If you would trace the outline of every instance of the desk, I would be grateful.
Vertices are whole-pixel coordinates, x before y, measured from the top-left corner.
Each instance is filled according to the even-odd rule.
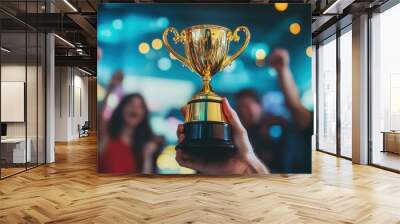
[[[2,152],[1,153],[2,159],[4,159],[6,163],[12,163],[16,164],[20,163],[31,162],[31,148],[32,142],[30,138],[27,138],[27,142],[26,153],[25,150],[25,138],[4,138],[6,139],[1,139],[1,147]]]
[[[398,154],[400,154],[400,131],[384,131],[383,134],[383,152],[390,152]]]

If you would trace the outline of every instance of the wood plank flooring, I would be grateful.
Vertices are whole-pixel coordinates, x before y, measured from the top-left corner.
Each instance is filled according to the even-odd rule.
[[[313,175],[295,175],[287,177],[272,175],[264,177],[179,177],[175,176],[155,177],[125,175],[121,176],[101,175],[96,173],[96,141],[94,137],[90,137],[66,144],[56,144],[56,163],[40,167],[0,181],[0,223],[375,223],[400,223],[400,175],[369,166],[352,165],[350,161],[338,158],[318,152],[313,152]]]

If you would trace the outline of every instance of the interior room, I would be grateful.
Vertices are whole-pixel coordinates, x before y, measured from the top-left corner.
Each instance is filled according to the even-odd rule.
[[[270,4],[279,15],[288,14],[295,4],[307,4],[311,10],[311,38],[301,54],[312,61],[310,93],[301,99],[310,103],[312,121],[311,174],[288,173],[244,176],[236,175],[209,176],[184,166],[177,161],[178,156],[174,144],[165,144],[154,160],[157,175],[123,173],[116,174],[102,173],[99,163],[102,148],[109,136],[103,134],[109,128],[98,119],[108,114],[100,100],[106,99],[105,104],[116,107],[120,89],[113,92],[103,84],[108,76],[111,83],[119,81],[110,78],[112,71],[105,69],[99,61],[104,59],[105,50],[100,48],[102,39],[110,37],[125,25],[124,20],[113,20],[109,29],[99,25],[98,20],[102,4],[120,3],[156,5],[184,1],[131,0],[1,0],[0,5],[0,113],[1,133],[0,156],[0,223],[269,223],[400,223],[400,127],[400,64],[398,60],[400,33],[397,27],[400,20],[400,3],[396,0],[294,0],[285,2],[269,0],[249,0],[231,1],[246,4]],[[197,84],[154,78],[131,78],[132,84],[120,88],[140,90],[146,95],[155,95],[162,100],[158,103],[150,103],[150,109],[168,105],[183,106],[195,92]],[[269,85],[278,85],[276,71],[267,65],[272,52],[268,44],[256,46],[255,55],[234,65],[245,67],[243,61],[250,60],[253,66],[267,71]],[[161,37],[143,40],[138,44],[132,40],[131,48],[121,48],[117,51],[137,54],[150,61],[155,53],[167,49]],[[155,131],[163,134],[166,142],[179,138],[178,119],[161,120],[156,118],[150,122]],[[154,63],[154,70],[161,73],[175,66],[187,71],[172,55]],[[299,24],[296,32],[289,22],[281,32],[294,37],[307,29]],[[245,83],[251,79],[240,73],[237,79],[215,79],[221,87],[241,79]],[[168,20],[156,14],[147,18],[150,24],[168,24]],[[208,4],[227,3],[226,1],[196,1],[191,2]],[[231,68],[223,77],[228,77],[236,71]],[[180,111],[168,112],[175,116],[180,117]],[[139,26],[128,24],[132,31]],[[162,122],[174,128],[164,128]],[[263,88],[262,84],[256,83],[257,88]],[[160,87],[170,87],[167,92]],[[281,95],[282,105],[286,96]],[[124,63],[135,63],[126,59]],[[122,56],[114,59],[123,61]],[[148,31],[147,35],[157,35]],[[149,65],[143,63],[141,69]],[[155,88],[142,88],[147,85]]]

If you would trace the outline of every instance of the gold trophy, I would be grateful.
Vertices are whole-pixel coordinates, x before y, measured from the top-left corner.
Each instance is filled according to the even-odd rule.
[[[226,155],[234,151],[235,148],[233,144],[231,126],[225,121],[227,121],[222,110],[222,98],[213,91],[210,84],[211,79],[217,72],[221,71],[240,55],[247,46],[250,40],[250,33],[248,28],[244,26],[237,27],[233,33],[230,29],[220,26],[219,25],[197,25],[186,28],[180,34],[174,27],[168,27],[163,33],[163,41],[169,52],[174,56],[185,66],[199,74],[203,82],[203,86],[200,92],[195,95],[188,103],[186,109],[184,128],[185,137],[183,142],[175,147],[193,154],[202,155],[209,157],[214,157],[218,155]],[[240,38],[238,34],[241,31],[245,33],[245,38],[242,47],[235,53],[232,56],[228,57],[229,46],[231,41],[239,42]],[[173,39],[175,44],[182,43],[184,46],[185,57],[178,54],[171,46],[168,41],[168,35],[171,31],[174,35]]]

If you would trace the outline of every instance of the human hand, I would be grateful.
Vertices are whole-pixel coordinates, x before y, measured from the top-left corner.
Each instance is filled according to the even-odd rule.
[[[152,159],[154,154],[157,150],[158,148],[158,144],[154,141],[150,141],[143,146],[143,150],[142,155],[143,153],[143,158],[144,160],[148,159]]]
[[[124,74],[120,71],[116,71],[118,72],[114,73],[112,77],[110,82],[109,87],[111,90],[122,84],[124,78]]]
[[[224,114],[227,119],[228,123],[232,126],[233,140],[238,151],[232,156],[224,161],[208,161],[204,159],[192,157],[179,149],[176,150],[176,161],[182,166],[196,170],[204,174],[222,175],[233,174],[267,174],[268,170],[256,156],[250,143],[246,130],[241,123],[237,114],[232,108],[225,97],[222,102],[222,106]],[[182,142],[184,138],[183,126],[181,123],[178,127],[177,132],[179,142]]]
[[[164,143],[164,138],[159,136],[154,136],[152,140],[148,141],[143,147],[143,159],[148,159],[148,158],[152,159],[154,155],[162,144]]]
[[[268,64],[278,71],[278,73],[279,73],[288,68],[289,68],[290,59],[288,51],[284,49],[275,49],[268,58],[267,60]]]

